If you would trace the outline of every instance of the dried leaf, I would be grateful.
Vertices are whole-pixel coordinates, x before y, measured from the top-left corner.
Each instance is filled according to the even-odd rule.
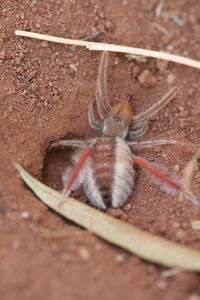
[[[28,174],[19,164],[15,164],[21,176],[26,183],[40,199],[42,201],[53,210],[70,220],[94,233],[103,239],[113,244],[123,248],[133,253],[146,260],[170,267],[176,267],[183,269],[194,271],[200,271],[200,252],[187,247],[182,246],[159,237],[153,235],[112,217],[98,210],[80,202],[72,198],[68,198],[66,202],[60,208],[57,201],[61,198],[61,194],[38,181]]]

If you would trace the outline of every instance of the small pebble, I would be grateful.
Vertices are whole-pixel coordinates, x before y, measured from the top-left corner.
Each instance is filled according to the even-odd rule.
[[[174,46],[172,44],[168,44],[170,45],[167,45],[166,49],[168,49],[166,50],[170,52],[174,50]]]
[[[24,82],[26,82],[30,81],[36,76],[37,72],[35,70],[31,72],[30,72],[25,79]]]
[[[15,249],[19,249],[21,245],[21,243],[19,239],[15,239],[12,243],[12,247]]]
[[[182,110],[181,112],[180,110],[179,116],[184,118],[187,117],[188,117],[189,113],[187,110]]]
[[[167,83],[171,85],[173,84],[176,78],[176,77],[173,73],[169,73],[171,74],[168,74],[167,79]]]
[[[118,218],[119,218],[123,215],[124,211],[123,213],[122,209],[118,208],[110,208],[112,207],[108,208],[107,213],[112,216]]]
[[[173,166],[173,170],[174,172],[178,172],[180,170],[180,166],[181,165],[177,164]]]
[[[38,89],[38,85],[36,83],[32,83],[30,86],[30,89],[33,91],[37,91]]]
[[[128,216],[128,215],[124,213],[121,217],[122,222],[123,221],[127,221],[129,217]]]
[[[2,50],[0,53],[0,59],[5,59],[6,58],[6,54],[5,50]]]
[[[166,281],[162,280],[159,280],[156,284],[157,288],[163,290],[161,289],[165,289],[167,286],[167,285]]]
[[[127,203],[123,208],[123,210],[128,211],[129,211],[133,208],[132,207],[130,203]]]
[[[61,98],[61,96],[59,95],[54,95],[53,98],[54,103],[55,102],[59,102],[59,101]]]
[[[128,220],[128,215],[125,213],[124,212],[122,209],[118,208],[109,208],[107,211],[108,214],[116,218],[120,218],[121,220],[126,221]]]
[[[16,57],[14,61],[14,65],[20,65],[21,63],[21,57]]]
[[[44,47],[48,47],[49,45],[48,41],[42,41],[41,46]]]
[[[189,89],[188,92],[188,96],[194,96],[195,92],[195,89]]]
[[[120,264],[124,262],[126,257],[125,256],[124,254],[118,254],[117,256],[116,254],[115,261],[119,264]]]
[[[193,294],[190,294],[187,300],[200,300],[200,295],[192,293]]]
[[[30,214],[26,211],[24,211],[20,213],[20,216],[25,219],[29,218],[30,216]]]
[[[82,261],[88,261],[90,258],[90,254],[86,247],[81,246],[78,250],[79,257],[80,257]]]
[[[114,29],[114,24],[109,20],[105,22],[105,28],[110,31],[112,32]]]
[[[184,240],[186,236],[185,231],[180,229],[180,230],[177,231],[176,234],[175,233],[177,239],[180,240]]]
[[[180,228],[180,224],[177,222],[173,222],[172,225],[174,228]]]
[[[139,66],[137,65],[136,65],[132,68],[131,73],[133,77],[134,78],[135,78],[139,75],[141,71]]]
[[[71,64],[69,65],[70,69],[71,69],[76,72],[77,72],[77,65],[75,64]]]
[[[147,69],[145,69],[138,77],[138,79],[141,85],[147,88],[150,88],[156,85],[157,81],[157,80],[153,74]]]
[[[156,64],[157,64],[157,68],[161,71],[165,71],[163,70],[167,69],[168,65],[168,61],[166,60],[157,59]]]
[[[200,230],[200,220],[195,220],[197,221],[191,221],[191,226],[193,230]]]

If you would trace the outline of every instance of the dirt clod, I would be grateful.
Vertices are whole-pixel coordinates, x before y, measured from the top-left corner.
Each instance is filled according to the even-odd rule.
[[[167,79],[167,83],[171,85],[175,82],[176,78],[175,74],[171,73],[169,75],[168,73]]]
[[[157,59],[156,62],[157,68],[161,71],[163,71],[167,69],[169,62],[167,60],[163,60]]]
[[[191,221],[191,225],[193,230],[200,230],[200,220],[195,220],[197,221]]]
[[[5,50],[2,50],[0,53],[0,59],[5,59],[6,58],[6,54]]]
[[[141,71],[139,66],[137,65],[135,65],[132,69],[131,73],[132,73],[133,78],[135,78],[139,75]]]
[[[141,73],[138,77],[138,79],[141,85],[147,88],[150,88],[155,86],[157,82],[157,80],[155,76],[149,71],[151,70],[146,69],[145,70],[141,72]]]
[[[125,256],[124,254],[118,254],[117,256],[116,254],[115,261],[119,264],[120,264],[124,262],[126,257]]]
[[[80,247],[79,247],[78,251],[79,257],[80,255],[81,260],[86,262],[87,261],[90,259],[90,254],[87,248],[86,248],[82,246]]]

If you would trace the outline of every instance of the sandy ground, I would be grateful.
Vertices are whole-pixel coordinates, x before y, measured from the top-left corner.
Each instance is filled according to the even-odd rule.
[[[200,60],[199,44],[200,29],[199,0],[165,1],[160,18],[156,17],[157,0],[116,0],[105,1],[90,0],[84,1],[78,0],[20,1],[4,0],[0,4],[0,140],[1,147],[0,158],[0,224],[1,228],[0,243],[0,289],[1,299],[65,299],[69,300],[96,299],[132,299],[195,300],[200,299],[200,279],[199,274],[183,272],[167,278],[162,277],[166,269],[146,262],[116,247],[111,246],[83,229],[55,214],[41,203],[23,183],[12,163],[12,158],[16,158],[27,171],[38,179],[57,189],[61,190],[61,175],[70,158],[72,150],[55,150],[47,153],[47,149],[51,142],[66,137],[83,139],[97,136],[97,132],[89,127],[87,119],[87,107],[95,98],[95,85],[101,53],[79,48],[72,52],[68,46],[21,38],[14,35],[14,30],[18,29],[71,38],[81,38],[104,29],[106,42],[167,51]],[[161,64],[154,59],[148,59],[144,62],[129,60],[122,54],[113,54],[109,57],[108,80],[109,96],[112,103],[124,98],[125,93],[134,93],[133,108],[135,113],[143,110],[162,96],[173,86],[177,86],[179,90],[177,97],[151,122],[150,127],[143,140],[166,138],[173,138],[192,146],[164,146],[141,151],[140,155],[153,162],[167,166],[171,170],[180,174],[197,147],[200,139],[199,123],[200,111],[199,70],[174,63]],[[136,184],[127,206],[118,211],[116,216],[147,231],[200,250],[200,230],[192,230],[192,222],[200,219],[199,211],[186,200],[181,201],[166,194],[148,180],[143,171],[138,170]],[[139,82],[139,76],[145,70],[149,70],[154,78],[151,88],[146,88],[144,82]],[[200,183],[199,165],[194,174],[193,191],[199,200]],[[80,190],[73,194],[82,201],[88,201]],[[65,232],[63,237],[57,236],[61,232]]]

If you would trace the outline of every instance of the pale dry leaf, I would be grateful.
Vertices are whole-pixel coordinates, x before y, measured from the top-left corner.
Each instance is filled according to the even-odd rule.
[[[19,164],[15,164],[21,176],[26,183],[39,198],[43,202],[52,209],[63,216],[95,234],[105,240],[113,244],[125,249],[146,260],[170,267],[176,267],[183,269],[194,271],[200,271],[200,252],[180,245],[143,231],[131,225],[114,218],[100,211],[72,198],[68,198],[66,202],[59,208],[58,204],[61,194],[38,181],[28,174]]]

